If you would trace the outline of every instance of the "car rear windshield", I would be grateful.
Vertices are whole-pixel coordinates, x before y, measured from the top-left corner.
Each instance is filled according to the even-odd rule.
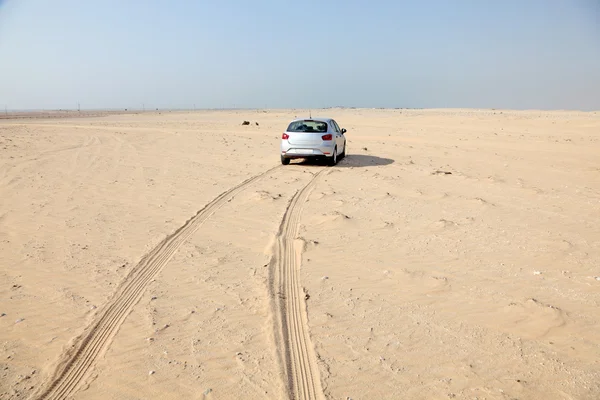
[[[318,132],[320,133],[327,132],[327,123],[319,121],[309,120],[302,120],[300,121],[295,121],[290,124],[287,129],[288,132]]]

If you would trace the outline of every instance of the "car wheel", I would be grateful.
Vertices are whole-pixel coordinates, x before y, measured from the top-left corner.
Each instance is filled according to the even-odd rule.
[[[281,161],[282,165],[289,165],[290,163],[290,159],[283,156],[281,156]]]
[[[346,155],[346,143],[344,143],[344,149],[342,153],[340,153],[340,159],[344,159]]]
[[[337,147],[335,147],[333,152],[333,156],[328,160],[330,166],[333,166],[337,164],[338,157],[337,152]]]

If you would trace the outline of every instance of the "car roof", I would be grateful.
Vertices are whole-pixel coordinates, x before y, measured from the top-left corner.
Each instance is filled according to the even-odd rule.
[[[319,117],[315,117],[309,118],[311,117],[307,117],[303,118],[297,118],[291,121],[292,122],[308,120],[323,122],[329,123],[329,122],[334,119],[330,118]]]

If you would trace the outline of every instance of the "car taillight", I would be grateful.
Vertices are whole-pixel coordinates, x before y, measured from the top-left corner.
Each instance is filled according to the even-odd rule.
[[[327,141],[332,140],[332,134],[327,134],[322,136],[322,140]]]
[[[287,140],[289,137],[289,135],[285,133],[282,134],[282,139]]]

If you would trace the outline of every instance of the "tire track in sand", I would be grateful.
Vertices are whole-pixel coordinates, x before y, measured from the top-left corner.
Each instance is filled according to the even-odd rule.
[[[135,305],[140,299],[147,285],[168,262],[180,246],[213,214],[220,208],[248,186],[281,166],[277,166],[248,179],[223,193],[209,203],[177,230],[162,241],[141,259],[121,284],[112,298],[85,331],[63,355],[51,378],[42,386],[43,390],[33,398],[50,400],[67,398],[74,394],[91,371],[96,361],[109,347],[112,339]]]
[[[280,359],[284,367],[289,397],[294,400],[325,399],[321,385],[316,355],[308,331],[308,319],[306,307],[305,296],[300,284],[298,270],[301,263],[302,246],[295,245],[295,241],[298,234],[300,218],[307,198],[321,175],[328,170],[325,169],[315,175],[307,185],[294,195],[286,210],[277,236],[276,251],[270,265],[270,288],[276,314],[275,323],[275,333]]]

